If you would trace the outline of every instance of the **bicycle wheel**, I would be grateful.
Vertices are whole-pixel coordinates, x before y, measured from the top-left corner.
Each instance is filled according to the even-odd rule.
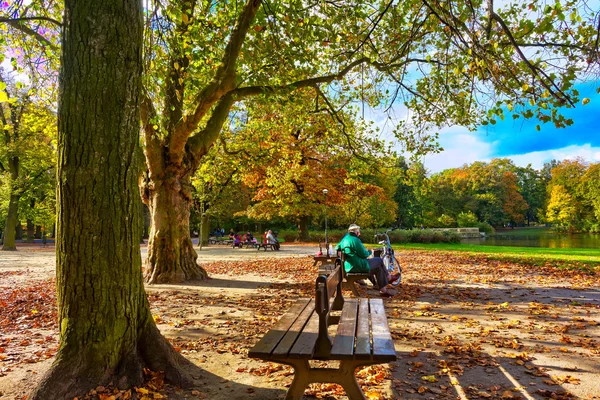
[[[396,258],[393,254],[388,254],[384,257],[383,262],[384,260],[384,265],[389,274],[392,275],[398,274],[401,276],[394,282],[390,284],[395,287],[399,285],[401,281],[401,277],[402,271],[400,264]]]

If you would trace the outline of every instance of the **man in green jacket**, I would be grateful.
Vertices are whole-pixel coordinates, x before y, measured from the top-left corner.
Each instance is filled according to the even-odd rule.
[[[360,239],[360,226],[353,224],[348,228],[348,232],[336,246],[336,251],[343,251],[345,254],[345,259],[344,268],[347,273],[369,273],[369,280],[375,284],[376,282],[380,290],[380,295],[387,297],[393,296],[386,288],[388,284],[394,282],[399,279],[399,275],[391,275],[385,270],[382,258],[378,257],[367,258],[371,255],[371,251],[367,250]]]

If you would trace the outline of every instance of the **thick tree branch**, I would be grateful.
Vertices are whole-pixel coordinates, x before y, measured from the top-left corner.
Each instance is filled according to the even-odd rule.
[[[60,47],[53,43],[42,35],[26,25],[23,21],[28,18],[20,18],[14,19],[0,18],[0,23],[5,23],[18,30],[34,38],[44,46],[49,46],[53,51],[58,51]],[[41,17],[36,19],[42,19],[51,20],[55,22],[60,26],[61,24],[51,19],[41,18]]]
[[[225,49],[224,55],[220,65],[213,79],[196,97],[194,101],[195,108],[191,115],[184,117],[177,125],[170,139],[169,147],[170,147],[169,153],[171,161],[176,164],[180,164],[183,159],[185,146],[190,134],[197,128],[200,122],[210,108],[235,86],[236,65],[243,44],[250,26],[261,3],[261,0],[248,0],[239,17]]]
[[[498,22],[519,56],[524,63],[525,63],[532,73],[532,74],[553,97],[560,101],[565,101],[574,106],[574,103],[570,97],[562,91],[550,77],[542,70],[532,64],[522,51],[514,38],[510,29],[499,15],[492,11],[491,15],[494,20]],[[547,79],[555,88],[550,87],[546,81]]]
[[[174,132],[177,125],[182,119],[184,110],[184,79],[190,63],[190,59],[185,56],[183,43],[187,41],[187,32],[190,24],[194,17],[193,11],[196,5],[196,0],[188,0],[180,3],[182,15],[187,17],[177,22],[174,33],[169,43],[170,53],[169,68],[165,82],[165,91],[163,113],[163,127],[165,131],[170,133]]]
[[[164,160],[161,149],[163,148],[160,140],[157,136],[157,132],[154,128],[152,121],[156,119],[156,112],[151,100],[146,92],[143,92],[140,104],[140,114],[142,122],[142,126],[144,145],[144,154],[148,165],[149,171],[153,176],[164,174]]]
[[[194,167],[199,165],[200,160],[210,149],[219,136],[223,125],[227,119],[231,108],[235,102],[232,92],[230,92],[223,96],[213,111],[209,120],[204,129],[188,139],[187,149]]]
[[[10,18],[0,17],[0,23],[20,22],[25,21],[34,21],[38,20],[51,22],[59,27],[62,27],[62,23],[54,19],[49,17],[40,16],[36,16],[34,17],[30,17]]]
[[[250,155],[245,149],[241,149],[236,151],[230,150],[227,148],[227,144],[224,137],[221,135],[219,135],[219,140],[221,144],[224,153],[228,155],[231,155],[244,154],[248,157],[250,157]]]
[[[337,73],[318,77],[310,78],[294,82],[286,85],[270,86],[252,86],[244,87],[233,90],[233,92],[238,99],[254,96],[261,94],[265,94],[296,90],[301,88],[314,87],[319,84],[330,83],[334,81],[342,79],[346,75],[354,68],[359,65],[364,63],[368,63],[372,65],[376,65],[376,63],[370,62],[369,58],[364,57],[354,61]]]

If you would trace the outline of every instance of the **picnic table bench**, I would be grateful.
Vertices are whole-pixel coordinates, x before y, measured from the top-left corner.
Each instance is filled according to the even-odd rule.
[[[341,289],[343,268],[339,266],[328,276],[320,275],[316,280],[315,299],[299,299],[248,353],[249,357],[290,365],[294,368],[294,378],[285,399],[301,399],[307,385],[315,382],[336,383],[342,386],[350,400],[366,399],[356,379],[355,371],[358,367],[395,361],[396,354],[387,321],[382,299],[355,298],[344,300]],[[310,367],[309,360],[339,360],[339,368]],[[337,323],[337,332],[333,339],[329,336],[328,327]],[[341,315],[331,315],[331,311],[341,311]]]

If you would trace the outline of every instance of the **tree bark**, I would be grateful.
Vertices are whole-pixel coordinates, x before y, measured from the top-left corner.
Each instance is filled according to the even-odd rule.
[[[208,215],[204,214],[201,218],[201,223],[200,227],[199,238],[201,237],[202,238],[202,242],[203,246],[208,244],[208,240],[210,229],[210,219]]]
[[[60,346],[54,363],[30,397],[35,400],[48,400],[80,397],[93,388],[113,382],[124,388],[142,384],[144,367],[165,371],[167,379],[177,386],[188,386],[192,381],[181,369],[182,358],[160,334],[153,321],[143,286],[139,243],[141,206],[137,185],[141,162],[138,148],[142,26],[142,6],[140,0],[67,0],[65,4],[58,115],[59,146],[57,200],[57,287]]]
[[[173,177],[169,180],[152,182],[146,186],[145,198],[149,207],[151,218],[151,228],[148,249],[148,255],[145,266],[145,281],[150,284],[183,282],[194,279],[206,279],[207,275],[206,271],[198,265],[196,261],[198,256],[191,241],[189,225],[191,203],[192,205],[191,186],[188,175],[181,178]]]
[[[309,242],[310,240],[309,229],[310,217],[308,216],[304,216],[299,219],[298,224],[298,239],[303,242]]]
[[[29,243],[34,243],[35,227],[35,226],[32,220],[31,219],[27,219],[26,221],[27,225],[27,237],[26,242]]]
[[[17,216],[18,212],[18,208],[19,196],[11,193],[9,204],[3,235],[3,242],[2,251],[16,251],[16,229],[18,220]]]

